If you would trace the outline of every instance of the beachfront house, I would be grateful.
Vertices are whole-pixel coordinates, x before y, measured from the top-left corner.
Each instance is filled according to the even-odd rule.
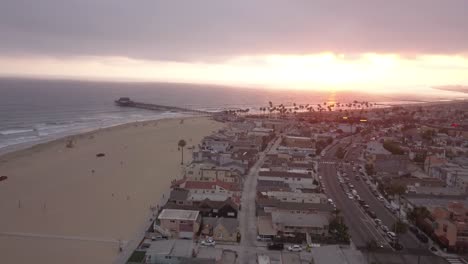
[[[159,225],[164,229],[170,231],[172,237],[182,238],[186,238],[191,239],[195,237],[200,228],[201,218],[199,211],[191,210],[167,209],[163,209],[157,218],[160,223]]]

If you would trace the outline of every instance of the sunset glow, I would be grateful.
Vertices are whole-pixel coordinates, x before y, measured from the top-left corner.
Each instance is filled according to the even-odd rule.
[[[27,58],[12,58],[4,57],[0,59],[1,74],[6,75],[63,77],[114,80],[185,82],[220,84],[274,88],[336,90],[356,89],[368,91],[379,92],[381,88],[402,89],[409,86],[425,88],[434,86],[452,84],[468,83],[468,58],[460,56],[424,55],[408,58],[395,54],[382,54],[368,53],[356,55],[328,53],[305,55],[263,55],[241,56],[210,62],[183,62],[140,60],[121,57],[92,57],[58,58],[41,57]]]

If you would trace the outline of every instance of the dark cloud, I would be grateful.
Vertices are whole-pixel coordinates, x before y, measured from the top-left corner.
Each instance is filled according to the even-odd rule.
[[[358,0],[354,1],[318,0],[291,1],[275,0],[239,1],[201,0],[192,1],[122,0],[1,0],[0,5],[0,55],[29,55],[33,54],[54,56],[111,55],[150,59],[177,60],[208,60],[226,56],[271,53],[301,54],[328,51],[343,53],[382,52],[401,53],[410,56],[421,53],[454,54],[466,53],[468,49],[468,0],[394,0]]]

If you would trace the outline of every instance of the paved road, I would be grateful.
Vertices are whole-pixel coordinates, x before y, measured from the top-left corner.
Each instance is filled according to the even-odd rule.
[[[267,146],[266,151],[259,153],[259,158],[255,164],[252,167],[245,180],[241,201],[241,210],[239,214],[239,218],[240,222],[239,225],[241,236],[240,249],[238,259],[238,263],[244,264],[245,263],[256,263],[257,259],[257,243],[256,239],[257,233],[257,228],[256,209],[255,204],[257,180],[258,172],[265,159],[266,154],[271,148],[275,148],[279,143],[279,138],[274,140]]]
[[[381,238],[376,240],[386,245],[381,257],[385,260],[389,259],[393,259],[401,263],[448,263],[440,258],[431,254],[427,247],[420,243],[413,234],[407,233],[400,236],[400,243],[404,246],[404,250],[400,252],[395,252],[389,246],[384,234],[380,229],[376,228],[374,223],[366,214],[366,218],[361,217],[362,210],[356,203],[346,197],[337,180],[335,166],[331,161],[336,161],[335,152],[340,146],[349,150],[346,156],[347,159],[354,161],[356,165],[359,163],[359,154],[362,149],[361,147],[354,147],[348,141],[337,144],[327,152],[323,160],[328,160],[319,163],[323,169],[321,172],[325,174],[324,181],[327,186],[326,190],[331,197],[335,197],[337,205],[342,211],[345,221],[349,228],[352,240],[357,247],[365,247],[365,241],[377,237]],[[343,165],[344,169],[359,195],[364,200],[369,204],[371,210],[375,211],[378,218],[382,220],[384,224],[390,228],[396,220],[396,216],[391,213],[371,192],[368,186],[361,180],[355,180],[354,176],[358,173],[352,171],[352,165]],[[368,225],[370,232],[366,234],[364,229],[358,225]],[[424,256],[423,258],[418,260],[418,256]],[[378,258],[379,253],[373,255]]]
[[[337,206],[341,211],[343,218],[344,216],[345,223],[349,228],[349,233],[354,244],[358,247],[365,247],[368,241],[375,240],[384,245],[388,245],[385,239],[377,229],[370,218],[360,209],[355,201],[348,198],[337,179],[336,174],[336,164],[329,162],[333,161],[327,161],[323,162],[319,162],[320,171],[325,185],[325,193],[334,200]]]

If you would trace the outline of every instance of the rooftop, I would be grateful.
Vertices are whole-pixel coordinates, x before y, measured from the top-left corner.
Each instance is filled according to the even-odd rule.
[[[324,215],[318,214],[293,214],[286,212],[272,212],[271,214],[273,223],[280,223],[286,226],[303,227],[322,227],[329,224],[328,219]]]
[[[277,171],[260,171],[259,174],[259,176],[272,177],[278,177],[282,178],[286,177],[293,178],[311,178],[311,175],[307,174],[300,173],[296,173]]]
[[[193,221],[197,219],[199,214],[199,211],[191,210],[169,209],[166,209],[162,210],[158,217],[158,219],[183,220],[189,220]]]

